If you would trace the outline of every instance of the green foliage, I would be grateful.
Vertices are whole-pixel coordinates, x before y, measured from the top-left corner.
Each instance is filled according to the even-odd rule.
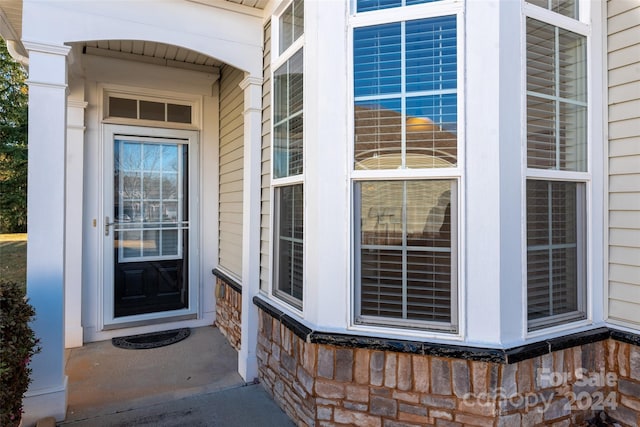
[[[5,42],[0,38],[0,233],[26,232],[27,211],[26,206],[27,184],[27,155],[28,93],[25,81],[26,75],[22,67],[11,58],[7,51]]]
[[[28,365],[32,356],[40,351],[36,337],[29,324],[35,314],[33,307],[26,300],[24,294],[24,286],[16,283],[0,280],[0,425],[7,427],[18,426],[22,415],[22,400],[30,381],[31,370]]]

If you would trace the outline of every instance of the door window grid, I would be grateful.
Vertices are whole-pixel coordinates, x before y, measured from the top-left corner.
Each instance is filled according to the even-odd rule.
[[[185,170],[182,157],[187,155],[187,146],[182,144],[170,144],[146,143],[115,139],[114,160],[117,186],[116,193],[115,231],[118,243],[118,262],[131,262],[167,259],[178,259],[182,257],[182,232],[188,228],[188,223],[183,216],[184,195],[183,190],[184,182],[182,174]]]

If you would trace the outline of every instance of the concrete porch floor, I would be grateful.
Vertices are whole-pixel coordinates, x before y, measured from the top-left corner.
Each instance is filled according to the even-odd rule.
[[[66,350],[66,373],[69,379],[67,419],[59,425],[80,426],[184,426],[231,426],[266,425],[281,426],[294,425],[268,396],[261,385],[245,384],[237,371],[237,354],[215,326],[191,329],[191,335],[181,342],[155,349],[131,350],[116,348],[108,341],[87,344],[81,348]]]

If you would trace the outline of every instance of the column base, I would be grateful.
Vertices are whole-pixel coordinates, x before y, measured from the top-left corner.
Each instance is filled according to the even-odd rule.
[[[67,404],[68,382],[68,377],[64,376],[64,383],[59,387],[44,389],[33,391],[28,391],[25,395],[23,402],[24,412],[22,418],[22,427],[28,427],[35,426],[38,420],[47,417],[53,417],[58,421],[64,420],[66,416]]]

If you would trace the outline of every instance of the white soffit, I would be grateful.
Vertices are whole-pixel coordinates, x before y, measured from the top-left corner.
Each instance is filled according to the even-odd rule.
[[[132,40],[106,40],[102,41],[94,41],[82,43],[82,47],[85,54],[115,58],[135,61],[178,68],[190,69],[191,70],[211,73],[215,71],[224,64],[213,58],[185,48],[167,44],[155,42]]]

